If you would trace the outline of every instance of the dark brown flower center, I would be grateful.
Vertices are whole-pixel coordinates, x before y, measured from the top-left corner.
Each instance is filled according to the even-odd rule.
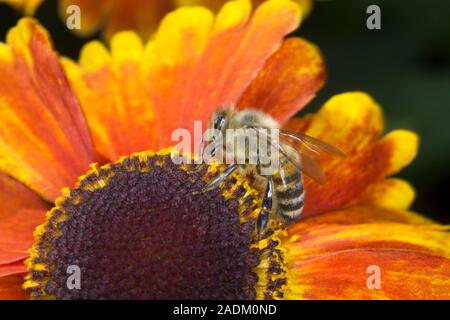
[[[26,285],[33,298],[84,299],[252,299],[256,297],[257,274],[253,271],[259,264],[263,250],[252,248],[252,236],[255,220],[251,215],[255,199],[241,186],[231,179],[227,185],[207,193],[192,194],[204,186],[202,178],[206,171],[191,173],[173,164],[168,156],[154,155],[150,157],[133,157],[90,173],[50,213],[48,221],[43,229],[29,261],[30,271]],[[79,288],[73,286],[79,280]]]

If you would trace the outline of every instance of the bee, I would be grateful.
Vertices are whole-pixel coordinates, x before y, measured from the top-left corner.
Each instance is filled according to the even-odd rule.
[[[320,184],[325,184],[326,178],[321,167],[309,154],[320,155],[324,153],[344,158],[345,154],[338,148],[312,137],[280,128],[278,122],[270,116],[258,110],[248,109],[238,111],[232,106],[218,108],[212,115],[209,127],[221,133],[225,141],[228,135],[240,131],[231,129],[255,129],[259,139],[267,139],[267,143],[277,150],[279,158],[278,167],[269,175],[261,175],[263,166],[259,161],[255,164],[246,163],[242,164],[232,163],[219,175],[213,179],[203,188],[202,192],[206,192],[215,188],[238,169],[244,170],[240,174],[256,176],[265,185],[265,191],[260,212],[256,224],[256,232],[261,238],[267,228],[271,216],[286,227],[294,223],[301,217],[304,207],[305,195],[303,174],[307,175]],[[226,144],[220,143],[213,139],[211,149],[214,156],[220,150],[222,154],[233,153],[235,157],[244,154],[247,161],[249,156],[248,143],[240,147],[227,148]],[[273,140],[267,132],[271,129],[278,129],[278,142]]]

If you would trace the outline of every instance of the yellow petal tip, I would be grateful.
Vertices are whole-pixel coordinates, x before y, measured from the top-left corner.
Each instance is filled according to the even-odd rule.
[[[91,41],[85,45],[82,49],[80,56],[80,65],[85,69],[89,71],[94,71],[104,66],[109,64],[111,61],[111,57],[106,47],[99,41]]]
[[[128,60],[140,60],[142,56],[143,52],[143,45],[141,40],[139,36],[135,32],[129,31],[123,31],[115,34],[111,40],[111,50],[112,56],[114,60],[120,62]]]
[[[416,156],[418,152],[419,142],[419,136],[414,132],[407,130],[400,129],[391,132],[383,139],[382,143],[386,143],[391,145],[392,150],[392,154],[388,174],[394,174],[398,172],[405,167],[409,165]]]

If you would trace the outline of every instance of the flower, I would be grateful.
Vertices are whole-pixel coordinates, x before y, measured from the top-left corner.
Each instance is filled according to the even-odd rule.
[[[0,3],[5,3],[10,5],[17,9],[22,11],[25,15],[33,15],[37,7],[41,4],[43,0],[0,0]]]
[[[105,39],[110,39],[117,31],[133,30],[146,39],[155,31],[161,19],[168,13],[178,7],[183,6],[188,6],[201,5],[210,8],[216,13],[228,0],[177,0],[155,1],[138,0],[133,1],[121,0],[100,0],[96,1],[82,0],[59,0],[59,6],[60,16],[65,20],[67,16],[66,11],[69,5],[78,5],[81,12],[81,29],[75,29],[72,31],[81,36],[89,36],[105,26],[102,34]],[[302,11],[305,15],[311,10],[312,4],[312,0],[294,0],[302,7]],[[265,0],[246,0],[256,5],[260,4]]]
[[[411,162],[417,153],[418,137],[408,130],[396,130],[379,139],[384,129],[381,107],[369,96],[358,91],[333,96],[317,114],[288,120],[315,96],[325,79],[324,63],[318,49],[305,39],[284,37],[298,26],[301,14],[298,5],[288,0],[270,0],[253,11],[247,1],[228,2],[217,15],[202,7],[185,7],[168,14],[163,20],[154,38],[144,45],[134,32],[120,32],[112,38],[110,51],[97,41],[87,44],[82,51],[79,63],[57,56],[51,47],[48,35],[38,23],[26,17],[8,33],[6,44],[0,44],[0,231],[0,298],[95,298],[301,298],[434,299],[450,297],[449,229],[408,210],[415,193],[406,181],[389,177]],[[147,150],[158,150],[170,146],[170,133],[177,128],[191,128],[194,119],[206,121],[217,106],[232,102],[240,108],[255,106],[271,115],[287,128],[317,137],[342,149],[348,156],[344,161],[323,156],[319,159],[328,177],[328,184],[320,186],[306,178],[305,218],[286,230],[271,221],[268,239],[253,242],[251,234],[260,205],[260,194],[244,178],[236,175],[209,194],[193,195],[220,167],[194,172],[169,161],[167,148],[155,153]],[[83,269],[82,286],[90,290],[65,290],[68,263]],[[381,269],[381,288],[370,289],[370,267]]]

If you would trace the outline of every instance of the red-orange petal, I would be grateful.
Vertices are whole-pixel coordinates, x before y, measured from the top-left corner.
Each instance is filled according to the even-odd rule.
[[[423,223],[407,224],[397,222],[393,219],[388,221],[385,216],[371,221],[362,217],[364,210],[360,215],[360,222],[353,221],[349,223],[336,220],[336,218],[332,218],[336,213],[331,213],[320,219],[310,218],[298,223],[288,230],[288,247],[295,247],[295,253],[303,259],[311,259],[342,250],[365,249],[370,250],[407,249],[450,258],[450,235],[445,227],[432,223]],[[373,214],[383,209],[372,208]],[[350,216],[346,221],[356,219]],[[359,210],[359,207],[352,210]],[[398,218],[408,218],[399,216]]]
[[[96,32],[103,26],[102,34],[108,41],[116,32],[127,30],[133,30],[145,39],[155,31],[164,14],[175,8],[171,1],[159,1],[137,0],[132,1],[126,0],[99,0],[95,1],[87,0],[63,0],[59,2],[60,16],[65,20],[68,16],[66,11],[68,6],[72,5],[76,5],[80,8],[81,16],[81,28],[72,31],[81,36],[89,36]]]
[[[164,15],[174,8],[174,5],[169,1],[159,1],[137,0],[130,1],[128,0],[118,0],[111,8],[105,30],[103,31],[103,35],[106,39],[110,39],[117,32],[125,30],[132,30],[136,32],[144,39],[148,39],[155,31]]]
[[[0,277],[0,300],[28,300],[29,296],[26,292],[22,287],[24,280],[24,275],[22,274],[20,275],[13,275],[4,277]]]
[[[175,4],[179,6],[188,5],[199,5],[206,6],[216,12],[220,9],[227,0],[174,0]],[[310,12],[312,8],[313,4],[313,0],[292,0],[294,1],[299,4],[299,5],[302,10],[302,17],[307,16]],[[266,0],[250,0],[255,6],[259,5]]]
[[[42,224],[45,220],[45,213],[51,205],[44,201],[35,193],[17,181],[0,173],[0,265],[13,262],[24,258],[28,256],[28,250],[31,246],[34,240],[33,233],[37,225]]]
[[[251,17],[251,7],[248,1],[229,1],[215,17],[211,11],[201,7],[183,7],[168,14],[163,20],[153,39],[143,48],[137,36],[130,33],[120,33],[112,39],[112,55],[99,42],[93,42],[84,47],[80,60],[80,67],[65,59],[66,70],[83,108],[92,131],[97,151],[110,160],[115,160],[120,156],[148,149],[157,149],[176,143],[171,141],[171,135],[174,130],[180,128],[192,129],[194,120],[203,121],[204,130],[211,114],[220,105],[236,102],[270,57],[280,47],[284,36],[296,28],[299,22],[299,7],[293,2],[286,0],[264,2]]]
[[[308,179],[305,183],[305,188],[308,196],[305,202],[305,216],[311,215],[339,208],[354,202],[365,201],[363,195],[370,186],[379,183],[391,172],[392,164],[392,159],[397,158],[397,153],[402,152],[402,148],[399,148],[400,139],[387,141],[383,139],[379,143],[365,149],[365,150],[349,155],[348,158],[339,162],[334,161],[334,164],[330,165],[325,164],[324,166],[327,177],[327,181],[326,185],[319,185]],[[413,133],[409,133],[413,140],[417,141]],[[400,135],[404,131],[395,131]],[[413,144],[417,146],[416,142],[411,142]]]
[[[80,107],[72,91],[50,43],[47,33],[31,19],[25,17],[8,33],[7,44],[0,43],[0,108],[2,116],[0,123],[0,170],[7,173],[27,185],[49,201],[53,201],[60,193],[60,189],[65,186],[71,186],[79,175],[86,171],[90,163],[94,162],[93,150],[88,130]]]
[[[157,28],[158,24],[165,14],[180,6],[204,6],[216,13],[226,4],[228,0],[172,0],[160,1],[138,0],[128,1],[130,0],[98,0],[94,1],[88,0],[60,0],[59,3],[59,10],[61,18],[65,21],[72,12],[66,12],[69,5],[76,5],[80,8],[81,16],[81,25],[79,29],[71,30],[75,33],[81,36],[90,36],[102,28],[102,35],[106,40],[110,40],[115,33],[122,31],[135,30],[143,39],[147,39]],[[304,17],[310,12],[313,0],[293,0],[298,4],[301,9],[301,16]],[[256,6],[261,4],[266,0],[238,0],[236,1],[252,3]],[[29,7],[32,9],[43,0],[30,0],[25,2],[30,3]],[[32,3],[37,4],[31,7]]]
[[[316,46],[303,39],[297,38],[290,38],[284,42],[281,48],[273,55],[269,59],[264,67],[240,99],[238,105],[242,108],[252,107],[260,109],[273,117],[283,124],[292,116],[300,110],[314,97],[316,92],[321,88],[324,83],[326,74],[324,62],[319,50]]]
[[[286,299],[398,299],[402,300],[450,299],[450,259],[418,252],[403,250],[368,250],[358,249],[356,250],[335,252],[324,257],[295,263],[294,267],[298,272],[293,271],[288,279],[292,285],[292,291],[286,295]],[[381,289],[372,289],[370,276],[374,276],[374,268],[379,268],[381,276]]]
[[[0,264],[0,278],[17,274],[22,274],[27,271],[27,269],[24,263],[24,260],[20,260],[9,264]]]
[[[170,14],[164,19],[153,43],[148,46],[149,61],[156,61],[149,69],[150,84],[149,93],[155,104],[155,115],[160,121],[161,138],[158,146],[162,147],[170,143],[170,136],[174,129],[182,127],[192,130],[194,120],[201,120],[205,127],[211,114],[218,106],[236,102],[264,65],[266,61],[281,45],[283,37],[298,26],[300,13],[298,6],[292,2],[282,1],[267,1],[257,8],[250,18],[246,1],[238,1],[228,2],[218,14],[212,26],[205,25],[205,36],[194,31],[198,29],[196,20],[191,18],[191,11],[196,8],[182,8]],[[171,32],[164,32],[165,29],[169,30],[169,25],[173,27],[178,25],[183,36],[179,39],[175,38],[180,43],[170,44],[175,40]],[[169,59],[157,59],[163,52]],[[172,55],[167,50],[168,46],[173,51]],[[176,57],[176,61],[170,60],[171,56]],[[196,39],[194,44],[190,39]]]
[[[450,235],[445,227],[433,223],[413,213],[382,209],[373,207],[356,207],[306,219],[289,229],[287,235],[282,239],[286,252],[286,260],[288,264],[288,293],[286,298],[295,299],[299,298],[314,299],[450,299]],[[381,289],[371,289],[366,285],[370,275],[367,270],[371,266],[378,266],[381,271]]]
[[[416,134],[405,130],[395,130],[380,141],[378,141],[384,126],[382,111],[376,102],[366,94],[358,92],[351,92],[335,96],[328,101],[318,113],[301,122],[297,121],[288,123],[289,128],[302,132],[334,145],[347,153],[347,159],[341,159],[324,155],[317,159],[323,167],[327,178],[327,183],[321,186],[309,179],[305,180],[306,195],[304,216],[308,216],[336,209],[360,201],[368,201],[364,195],[371,186],[382,182],[385,177],[396,172],[409,163],[415,157],[418,146],[418,139]],[[402,203],[403,208],[410,203],[412,199],[404,199]],[[294,127],[298,125],[298,130]]]
[[[373,205],[361,204],[356,205],[343,208],[303,219],[300,226],[293,226],[294,230],[298,230],[312,226],[319,225],[346,225],[361,224],[384,223],[400,223],[414,225],[418,225],[433,224],[434,222],[417,213],[411,211],[388,208],[377,207]]]
[[[62,60],[67,74],[84,110],[87,121],[91,129],[92,135],[97,152],[110,161],[115,161],[121,156],[127,155],[140,150],[150,149],[154,146],[157,138],[156,123],[152,104],[146,92],[140,68],[143,51],[143,44],[137,35],[131,32],[123,32],[114,36],[111,42],[112,54],[110,54],[100,42],[92,42],[83,48],[81,55],[80,67],[73,62],[67,59]],[[103,64],[107,62],[108,66]]]

